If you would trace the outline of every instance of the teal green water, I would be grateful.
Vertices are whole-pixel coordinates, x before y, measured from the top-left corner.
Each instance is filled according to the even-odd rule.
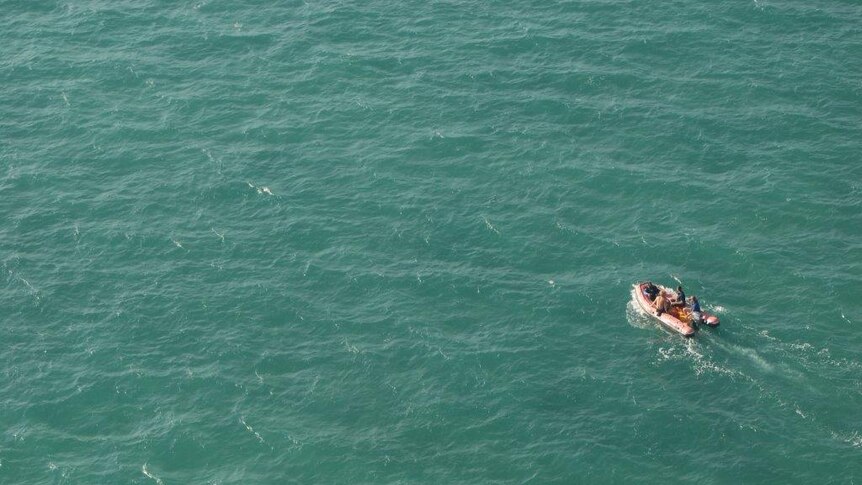
[[[504,1],[360,2],[138,1],[6,2],[0,61],[0,323],[0,482],[9,484],[488,483],[854,483],[862,477],[862,7],[854,1],[579,2]],[[680,282],[723,321],[690,340],[666,332],[630,305],[631,284],[646,278],[669,285]]]

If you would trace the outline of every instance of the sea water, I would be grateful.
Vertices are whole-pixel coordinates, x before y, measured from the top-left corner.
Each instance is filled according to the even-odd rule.
[[[862,7],[854,1],[434,1],[6,1],[0,3],[0,110],[0,482],[5,484],[494,483],[852,483],[862,480],[862,48]],[[723,322],[689,340],[667,332],[631,304],[631,284],[644,279],[684,288]]]

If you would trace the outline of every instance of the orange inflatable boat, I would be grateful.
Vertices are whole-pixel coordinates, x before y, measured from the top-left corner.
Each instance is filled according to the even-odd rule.
[[[634,297],[638,304],[643,310],[654,318],[660,321],[663,326],[672,331],[687,337],[692,337],[695,333],[695,327],[692,323],[693,317],[690,309],[687,304],[684,306],[672,306],[667,312],[663,313],[659,316],[654,305],[646,291],[648,285],[647,282],[641,282],[634,285]],[[701,311],[702,319],[702,323],[713,327],[718,326],[719,321],[718,317]],[[661,285],[656,284],[656,286],[664,297],[670,300],[675,296],[675,292],[668,288]]]

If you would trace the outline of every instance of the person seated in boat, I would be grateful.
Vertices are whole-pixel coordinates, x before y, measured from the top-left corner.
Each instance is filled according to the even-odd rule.
[[[675,298],[671,302],[671,306],[682,307],[686,306],[686,297],[684,292],[682,286],[678,286],[676,290],[676,294]]]
[[[698,324],[702,323],[703,319],[701,308],[698,301],[697,297],[693,295],[690,300],[690,307],[692,314],[692,324]]]
[[[650,301],[653,301],[660,292],[660,291],[651,281],[645,282],[644,292]]]
[[[660,317],[663,313],[667,313],[670,309],[670,303],[666,297],[661,293],[660,292],[653,302],[656,309],[656,315]]]

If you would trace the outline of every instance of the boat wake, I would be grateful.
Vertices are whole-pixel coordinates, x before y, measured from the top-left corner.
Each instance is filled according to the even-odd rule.
[[[725,375],[735,379],[748,377],[738,371],[720,364],[708,354],[709,352],[696,340],[689,339],[680,341],[670,341],[668,346],[663,346],[658,349],[656,363],[673,362],[687,362],[691,367],[694,374],[699,377],[708,374],[716,374]]]

